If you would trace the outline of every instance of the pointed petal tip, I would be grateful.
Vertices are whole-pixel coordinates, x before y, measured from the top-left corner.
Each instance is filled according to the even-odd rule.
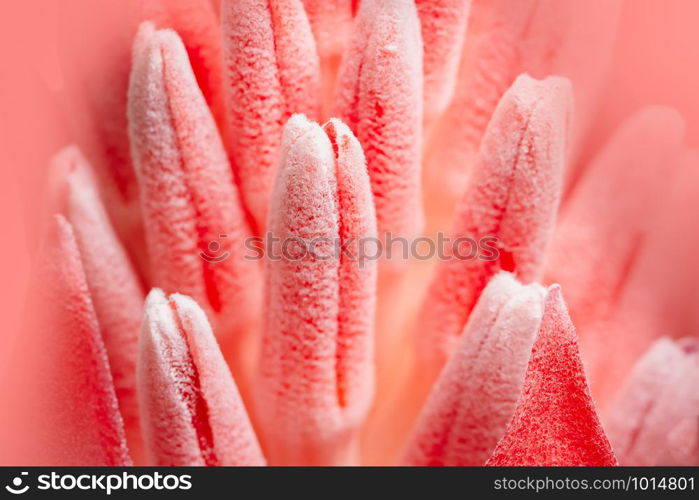
[[[314,122],[308,118],[304,113],[294,113],[287,121],[283,128],[281,154],[282,158],[294,142],[302,135],[312,128]]]
[[[543,78],[536,78],[527,73],[522,73],[516,77],[509,89],[515,89],[523,96],[529,97],[532,101],[543,97],[547,94],[552,97],[558,99],[563,99],[572,102],[573,96],[573,88],[569,79],[565,77],[554,75],[547,76]]]
[[[80,148],[76,144],[71,144],[66,146],[53,155],[50,161],[49,176],[48,182],[51,193],[49,206],[54,208],[63,206],[68,189],[79,189],[89,184],[88,188],[96,190],[97,184],[93,171],[87,159]]]
[[[77,248],[75,245],[75,239],[73,227],[64,215],[60,213],[54,213],[51,217],[49,227],[46,236],[46,244],[56,249],[69,250],[73,253],[77,253]]]
[[[499,288],[501,287],[504,288],[518,289],[524,286],[516,277],[515,273],[507,271],[500,271],[492,277],[489,283],[486,287]]]
[[[157,28],[155,24],[151,21],[145,21],[140,24],[133,42],[133,49],[137,52],[141,52],[146,49],[160,48],[166,45],[179,42],[182,43],[180,37],[174,29],[168,28]]]
[[[553,303],[563,303],[563,298],[562,289],[560,284],[554,283],[548,287],[547,291],[548,295]]]
[[[279,171],[293,172],[302,170],[307,171],[315,171],[325,177],[331,174],[332,158],[332,149],[327,135],[318,123],[308,119],[305,115],[297,114],[292,116],[286,125],[284,132],[282,156]]]
[[[192,297],[178,293],[167,294],[161,289],[156,287],[151,289],[146,298],[144,306],[144,315],[147,326],[145,334],[166,334],[175,333],[186,341],[186,332],[180,328],[172,329],[173,325],[181,322],[184,317],[197,320],[190,324],[196,328],[195,335],[206,334],[211,328],[205,313]]]
[[[510,273],[502,272],[494,276],[484,290],[459,340],[455,350],[442,371],[419,418],[406,452],[405,463],[412,465],[482,466],[490,456],[505,431],[514,411],[522,386],[527,365],[543,313],[545,289],[536,283],[523,285]]]
[[[75,144],[68,144],[52,156],[51,161],[51,165],[56,167],[69,166],[76,162],[83,160],[84,156],[79,146]]]
[[[144,304],[144,310],[146,313],[151,310],[167,302],[167,298],[163,290],[157,287],[153,287],[146,296]]]
[[[545,295],[545,289],[537,283],[531,283],[525,284],[518,280],[515,273],[507,271],[500,271],[491,278],[478,299],[480,301],[488,301],[497,298],[501,298],[510,297],[523,292],[529,293],[530,291],[539,295],[542,299]]]
[[[352,176],[360,175],[366,173],[366,182],[362,179],[359,184],[352,187],[356,195],[361,195],[362,188],[365,184],[369,191],[368,195],[372,197],[371,205],[374,206],[373,197],[371,194],[371,186],[367,171],[365,155],[361,145],[349,126],[339,118],[330,118],[322,127],[328,138],[332,146],[336,157],[339,162],[337,175],[339,176],[338,182],[347,175]]]
[[[158,336],[171,333],[172,332],[173,314],[168,302],[168,297],[161,288],[152,288],[145,298],[143,313],[143,326],[141,334],[141,349],[144,349],[144,344],[154,342],[154,336]]]
[[[331,138],[340,135],[344,135],[351,134],[350,128],[339,118],[331,117],[321,126]]]
[[[304,113],[297,112],[292,114],[287,121],[287,126],[295,127],[296,126],[301,126],[304,124],[309,125],[314,122]]]
[[[191,73],[191,81],[196,82],[184,44],[177,32],[169,28],[157,28],[150,20],[141,24],[132,45],[132,59],[131,80],[138,78],[142,79],[149,75],[153,78],[164,80],[170,78],[164,71],[167,62],[167,66],[174,65],[178,66],[177,72]]]
[[[132,64],[135,67],[135,62],[141,58],[143,54],[147,49],[153,38],[157,30],[154,23],[150,21],[144,21],[139,26],[133,41],[131,50]]]
[[[515,103],[522,107],[524,113],[546,113],[544,120],[535,114],[530,115],[537,121],[531,125],[535,126],[544,125],[548,122],[552,122],[553,128],[561,130],[551,130],[550,134],[561,134],[566,146],[569,141],[571,123],[574,110],[574,93],[572,84],[568,78],[553,75],[540,79],[535,78],[524,72],[518,76],[503,97],[503,101],[506,95],[511,95]]]
[[[677,138],[681,142],[686,133],[687,125],[685,118],[677,108],[663,105],[648,105],[643,107],[634,114],[634,119],[641,121],[647,121],[656,125],[659,130],[663,130],[670,135]]]
[[[549,287],[539,332],[533,346],[521,396],[507,430],[486,465],[504,466],[511,465],[558,465],[562,466],[585,465],[610,466],[618,463],[597,416],[594,403],[591,398],[577,344],[575,329],[567,313],[559,285]]]

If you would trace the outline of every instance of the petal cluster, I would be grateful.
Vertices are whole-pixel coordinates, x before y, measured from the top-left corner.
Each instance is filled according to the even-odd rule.
[[[5,432],[23,437],[6,445],[17,462],[36,465],[274,466],[279,465],[554,466],[697,465],[699,388],[696,212],[699,154],[685,146],[685,121],[674,108],[645,105],[624,120],[597,151],[588,147],[614,42],[621,1],[510,0],[151,0],[129,3],[128,24],[99,64],[98,86],[85,89],[78,111],[89,126],[51,159],[43,242],[38,248],[26,331],[7,381],[25,388],[7,404],[17,413]],[[394,242],[403,243],[404,259],[391,257]],[[433,248],[426,259],[417,250],[420,240]]]

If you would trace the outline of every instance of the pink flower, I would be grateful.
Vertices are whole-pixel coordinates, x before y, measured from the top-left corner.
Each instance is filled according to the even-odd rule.
[[[52,159],[26,323],[2,386],[15,386],[2,425],[8,444],[2,463],[56,465],[697,465],[699,397],[696,225],[699,156],[685,147],[684,117],[669,107],[645,105],[624,120],[597,151],[592,145],[623,2],[466,0],[149,0],[121,2],[115,32],[96,38],[95,79],[75,94],[76,127]],[[79,69],[66,65],[66,79]]]

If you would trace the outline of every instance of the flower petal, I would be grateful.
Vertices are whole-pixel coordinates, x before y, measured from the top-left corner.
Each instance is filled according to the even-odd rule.
[[[408,465],[481,466],[489,458],[511,419],[521,390],[534,339],[538,330],[543,310],[544,288],[535,284],[521,286],[510,273],[500,273],[493,278],[483,292],[459,341],[457,349],[441,373],[419,418],[409,443],[404,461]]]
[[[263,232],[278,159],[278,150],[284,124],[293,113],[304,113],[316,119],[320,105],[320,76],[318,58],[310,26],[301,0],[223,0],[221,11],[221,19],[224,38],[225,87],[228,109],[228,121],[231,137],[231,156],[245,205],[254,219],[258,234]]]
[[[366,243],[370,243],[370,238],[376,238],[376,215],[364,155],[359,143],[347,126],[339,120],[332,119],[322,127],[329,138],[335,153],[335,173],[337,185],[337,207],[339,215],[338,236],[347,252],[341,254],[338,280],[340,288],[337,341],[337,365],[338,391],[341,406],[348,405],[365,409],[370,405],[373,392],[373,328],[376,294],[376,261],[367,252]]]
[[[649,223],[663,201],[656,193],[665,191],[678,168],[677,157],[681,151],[684,132],[684,121],[674,109],[649,105],[635,113],[622,124],[586,172],[565,204],[553,237],[545,272],[546,281],[559,283],[564,287],[572,318],[582,333],[585,326],[610,314],[623,290],[648,231]]]
[[[323,97],[322,116],[326,118],[332,106],[333,94],[335,88],[338,68],[341,58],[352,35],[354,17],[358,8],[359,0],[302,0],[313,32],[319,54]]]
[[[565,142],[570,106],[570,87],[566,79],[550,77],[540,82],[522,74],[504,96],[494,114],[483,142],[478,164],[463,196],[451,236],[453,243],[469,239],[477,244],[481,254],[468,258],[459,244],[448,245],[444,251],[448,258],[439,263],[431,283],[418,320],[417,339],[421,358],[435,375],[452,349],[483,289],[492,276],[501,270],[511,271],[525,283],[538,279],[558,207],[565,157]],[[488,255],[481,250],[489,246]]]
[[[368,179],[359,144],[346,127],[336,120],[322,128],[300,115],[294,115],[286,126],[280,168],[270,210],[269,229],[274,239],[269,249],[266,283],[266,317],[256,392],[257,414],[263,430],[264,448],[272,464],[328,464],[351,463],[356,460],[357,429],[368,411],[373,393],[373,335],[372,326],[376,272],[375,263],[347,260],[334,254],[338,246],[348,243],[346,239],[375,236],[375,224]]]
[[[25,423],[29,428],[24,435],[23,463],[40,465],[81,466],[128,466],[132,464],[127,449],[125,434],[107,357],[73,229],[63,216],[57,215],[50,222],[49,234],[38,263],[37,301],[32,309],[37,315],[38,322],[30,332],[28,364],[37,368],[23,378],[23,385],[30,398],[30,414]]]
[[[158,466],[233,465],[265,465],[258,443],[234,381],[227,367],[204,313],[191,298],[177,294],[167,297],[160,289],[154,289],[149,295],[146,302],[140,348],[138,375],[140,400],[146,441],[151,458]]]
[[[379,234],[391,232],[393,236],[411,237],[419,233],[422,223],[420,173],[422,114],[422,47],[419,23],[414,2],[405,0],[362,0],[356,20],[353,38],[340,67],[334,113],[350,126],[364,149],[376,207]]]
[[[124,249],[113,230],[99,195],[91,167],[78,148],[71,146],[58,153],[53,159],[52,170],[61,177],[56,188],[62,200],[57,208],[66,216],[72,225],[81,256],[87,283],[104,342],[132,457],[140,463],[142,446],[136,392],[136,364],[138,337],[141,322],[143,295],[140,283]]]
[[[588,327],[581,334],[581,346],[587,362],[592,390],[601,408],[605,409],[634,365],[653,342],[662,336],[681,338],[696,331],[699,321],[696,285],[699,279],[699,266],[696,259],[696,249],[699,245],[699,232],[687,229],[694,227],[699,201],[696,194],[699,183],[699,151],[686,150],[679,155],[677,169],[666,163],[664,171],[673,175],[663,197],[663,201],[648,228],[644,242],[640,247],[621,289],[610,317]]]
[[[424,49],[423,58],[424,84],[424,102],[423,109],[426,128],[445,110],[451,99],[454,91],[461,52],[466,32],[466,26],[472,0],[415,0],[420,22]]]
[[[510,0],[473,0],[455,92],[449,108],[435,125],[426,146],[425,163],[425,183],[432,214],[440,226],[451,219],[452,213],[467,182],[469,174],[476,164],[481,141],[498,102],[518,75],[525,72],[539,79],[549,75],[559,75],[570,79],[575,93],[576,113],[572,118],[571,149],[573,160],[597,110],[612,58],[615,36],[622,3],[618,0],[603,2],[581,2],[574,0],[520,0],[515,9]]]
[[[185,47],[198,84],[219,126],[223,126],[225,121],[224,113],[223,84],[223,67],[220,24],[212,3],[196,0],[147,0],[141,2],[141,12],[144,18],[154,21],[158,28],[171,28],[180,36]]]
[[[167,292],[180,292],[191,296],[201,304],[215,323],[219,338],[238,339],[249,327],[255,312],[258,290],[258,263],[243,257],[248,228],[224,149],[213,119],[194,77],[183,45],[175,33],[169,30],[155,31],[151,25],[143,24],[134,47],[134,60],[129,95],[129,121],[133,160],[138,174],[143,215],[149,254],[153,265],[152,282]]]
[[[526,372],[522,394],[506,431],[486,465],[493,466],[608,466],[616,465],[617,461],[599,421],[590,395],[578,349],[576,332],[568,314],[559,285],[550,286],[545,302],[543,317]]]
[[[302,0],[315,38],[318,52],[321,58],[331,58],[341,55],[351,34],[353,19],[359,4],[359,0]]]
[[[608,417],[605,421],[609,436],[621,464],[633,466],[684,465],[699,465],[697,416],[699,412],[699,344],[696,339],[675,342],[665,338],[657,341],[635,366],[619,398],[612,407]]]

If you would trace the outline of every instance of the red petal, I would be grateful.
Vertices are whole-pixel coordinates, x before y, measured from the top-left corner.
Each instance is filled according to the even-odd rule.
[[[225,90],[227,94],[228,120],[231,136],[231,155],[244,202],[254,219],[259,233],[264,231],[269,202],[278,160],[278,151],[284,124],[292,113],[304,113],[315,119],[320,105],[320,76],[316,49],[308,19],[300,0],[223,0],[221,11],[221,18],[224,39],[223,44],[226,70],[225,77]]]
[[[423,56],[424,90],[424,120],[427,127],[443,112],[450,102],[455,88],[458,67],[466,31],[466,26],[472,0],[415,0],[420,20],[424,51]]]
[[[560,288],[555,284],[549,290],[538,335],[533,347],[524,382],[523,390],[508,428],[486,465],[495,466],[609,466],[616,465],[617,461],[599,421],[590,395],[578,349],[576,333],[563,300]]]
[[[376,207],[379,233],[391,232],[394,237],[411,237],[418,233],[422,224],[420,172],[422,115],[422,69],[421,58],[422,48],[419,22],[414,4],[401,0],[366,0],[361,2],[355,25],[355,32],[350,46],[344,57],[339,73],[334,114],[342,118],[353,131],[364,149]]]

